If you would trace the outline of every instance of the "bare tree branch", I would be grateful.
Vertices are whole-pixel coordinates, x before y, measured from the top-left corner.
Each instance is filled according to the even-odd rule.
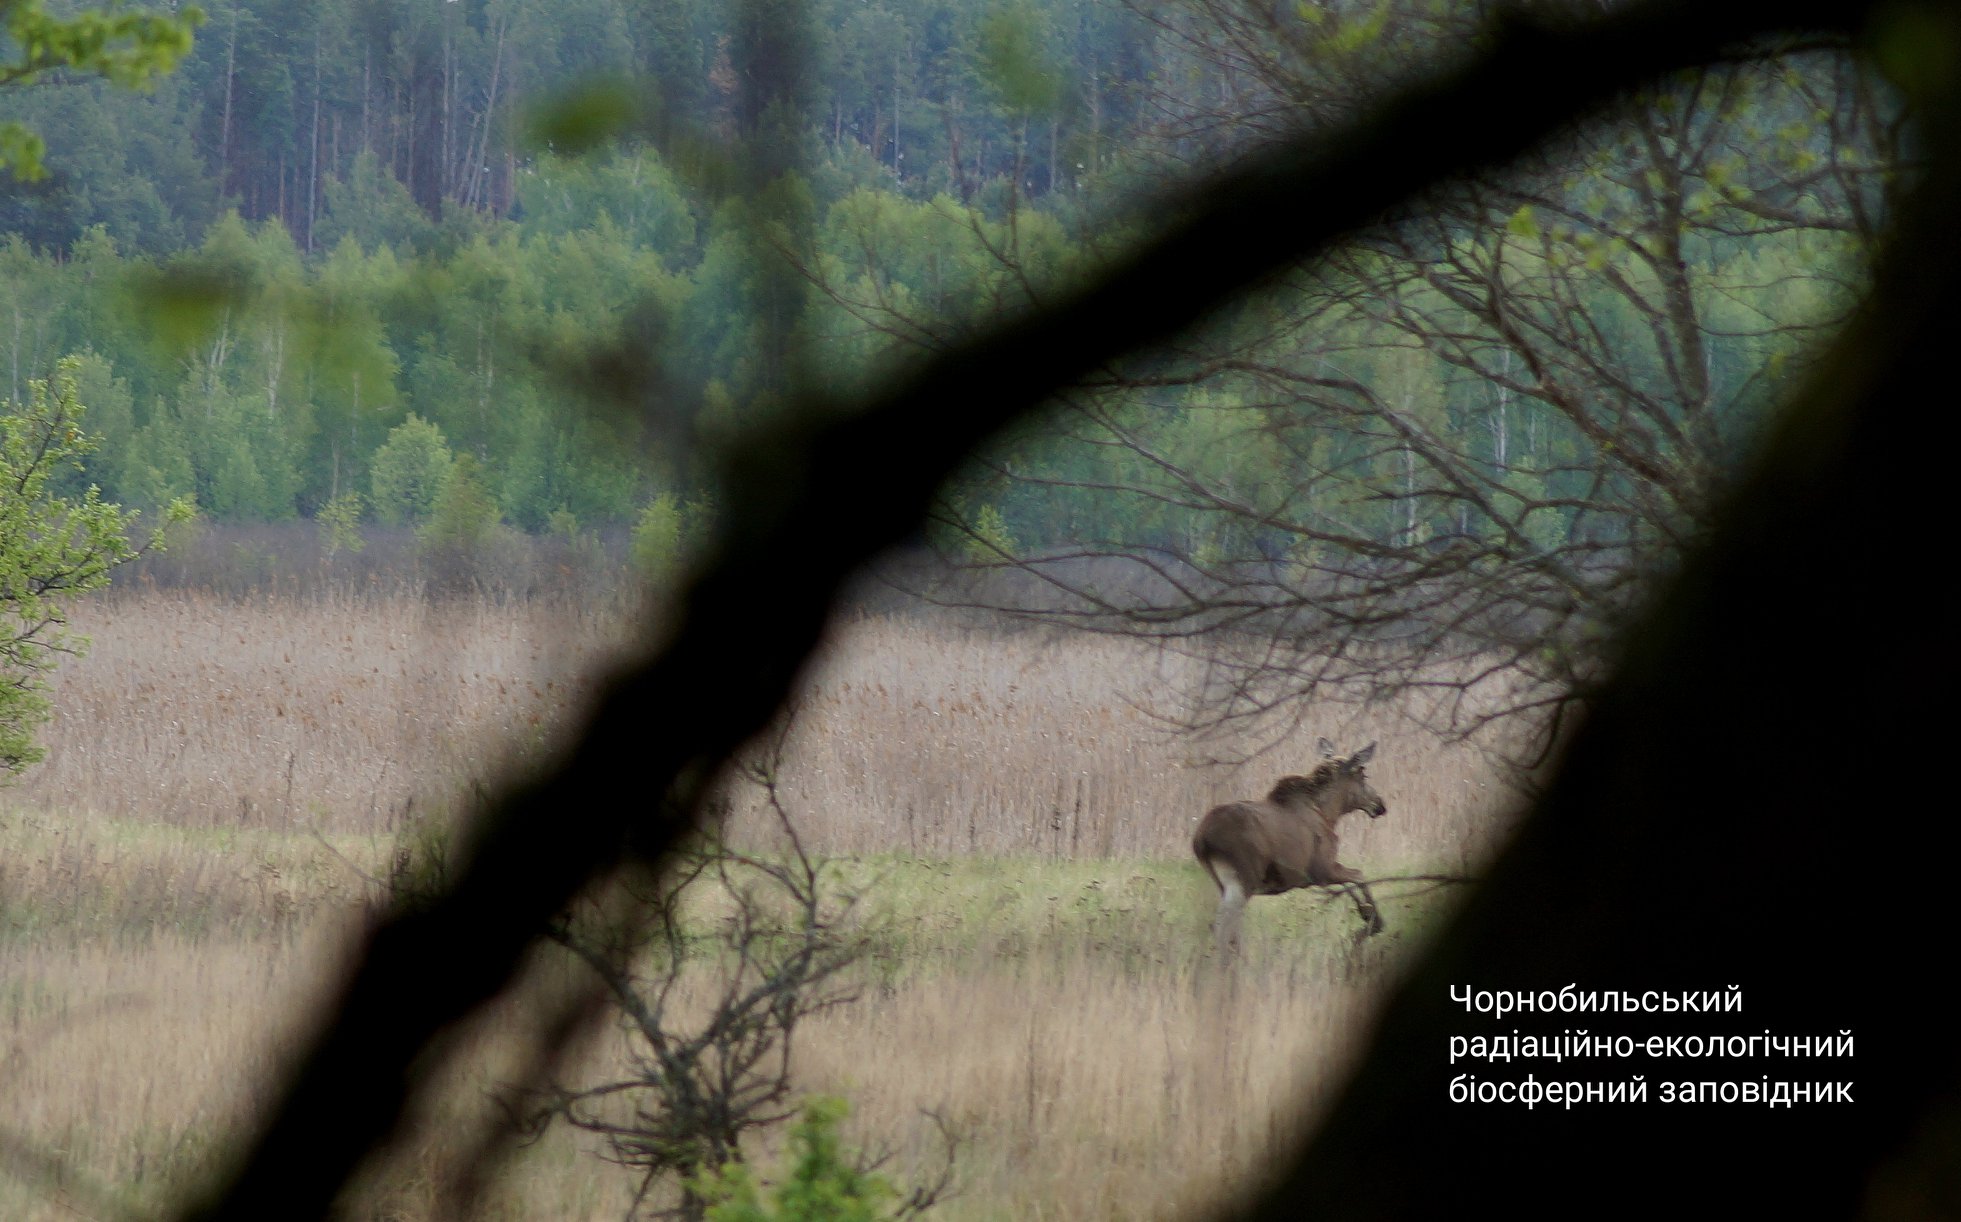
[[[1393,100],[1367,120],[1323,140],[1282,147],[1222,177],[1182,203],[1168,231],[1085,286],[948,354],[849,415],[835,408],[798,415],[793,426],[746,439],[730,460],[730,504],[722,540],[691,589],[672,637],[610,684],[577,748],[486,813],[447,896],[380,926],[308,1058],[230,1183],[185,1215],[209,1220],[324,1217],[357,1163],[397,1128],[405,1103],[434,1067],[427,1052],[438,1033],[507,985],[528,942],[599,873],[628,852],[653,857],[674,843],[722,761],[769,722],[819,639],[832,600],[847,575],[918,522],[935,490],[966,452],[1042,398],[1128,350],[1163,339],[1432,180],[1479,162],[1508,158],[1619,88],[1710,57],[1764,28],[1844,24],[1863,15],[1862,7],[1808,3],[1699,4],[1620,4],[1586,25],[1508,28],[1472,66]]]
[[[1923,98],[1928,172],[1889,243],[1873,302],[1834,347],[1740,487],[1718,507],[1719,528],[1654,602],[1539,807],[1450,933],[1428,951],[1387,1012],[1372,1051],[1307,1152],[1254,1217],[1402,1218],[1432,1216],[1485,1196],[1526,1193],[1531,1214],[1583,1199],[1634,1217],[1681,1208],[1830,1217],[1949,1216],[1961,1203],[1953,1173],[1961,1072],[1938,975],[1925,964],[1954,938],[1946,828],[1929,810],[1888,825],[1885,893],[1876,906],[1832,902],[1832,880],[1861,870],[1833,852],[1882,793],[1933,793],[1947,784],[1948,696],[1956,677],[1945,619],[1881,597],[1860,581],[1820,583],[1818,556],[1844,556],[1849,573],[1921,572],[1931,560],[1907,523],[1944,506],[1955,422],[1912,411],[1929,380],[1945,376],[1961,311],[1961,245],[1951,221],[1961,201],[1961,98],[1948,75]],[[1453,1002],[1451,989],[1586,990],[1738,990],[1742,1013],[1560,1012],[1520,1022],[1525,1031],[1585,1027],[1597,1036],[1828,1033],[1857,1042],[1851,1057],[1767,1051],[1734,1060],[1592,1057],[1531,1066],[1538,1078],[1642,1085],[1645,1102],[1539,1109],[1450,1102],[1450,1075],[1517,1084],[1526,1068],[1446,1063],[1446,1038],[1495,1030],[1490,1017]],[[1842,1085],[1845,1099],[1778,1108],[1658,1101],[1706,1081],[1715,1086]],[[1844,752],[1835,749],[1828,710],[1850,711]]]
[[[1630,623],[1648,586],[1711,528],[1718,489],[1808,343],[1833,331],[1851,308],[1879,203],[1906,171],[1896,112],[1842,35],[1763,38],[1642,89],[1595,122],[1575,125],[1521,158],[1434,187],[1284,279],[1279,288],[1151,358],[1105,367],[1066,397],[1076,423],[1027,462],[985,459],[974,488],[1005,489],[1029,519],[1068,517],[1062,555],[1038,542],[1019,558],[1035,582],[945,583],[929,597],[1160,641],[1232,677],[1187,703],[1189,728],[1262,744],[1282,738],[1303,703],[1395,699],[1417,686],[1440,697],[1421,706],[1430,727],[1452,738],[1475,737],[1512,764],[1541,760],[1602,675],[1601,645]],[[1476,41],[1473,15],[1399,4],[1318,7],[1309,13],[1239,0],[1185,0],[1185,20],[1159,19],[1194,61],[1184,111],[1215,156],[1242,156],[1277,139],[1276,115],[1323,123],[1391,73],[1411,40]],[[951,496],[938,518],[959,534],[961,514],[999,509],[978,493]],[[1074,525],[1083,511],[1106,526],[1095,540]],[[1166,135],[1176,160],[1195,127]],[[1225,86],[1244,77],[1274,105]]]

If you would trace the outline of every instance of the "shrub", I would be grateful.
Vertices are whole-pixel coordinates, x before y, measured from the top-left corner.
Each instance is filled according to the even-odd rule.
[[[0,776],[17,773],[44,756],[34,737],[50,714],[45,676],[60,658],[82,652],[87,641],[64,631],[67,600],[108,584],[111,570],[139,555],[126,536],[137,515],[102,501],[93,484],[72,498],[58,493],[56,482],[96,448],[98,442],[80,428],[85,413],[77,387],[79,358],[61,359],[51,381],[29,381],[27,403],[8,403],[0,413],[0,560]],[[189,519],[193,509],[187,500],[169,505],[145,547],[161,547],[164,527]]]
[[[632,532],[631,553],[634,563],[642,572],[657,577],[669,575],[679,563],[683,538],[682,511],[673,495],[664,493],[642,510]]]
[[[695,498],[682,505],[672,493],[663,493],[641,511],[632,534],[631,554],[635,567],[658,582],[676,575],[702,543],[712,524],[714,506],[705,498]]]
[[[440,428],[410,412],[404,423],[395,427],[374,455],[371,471],[372,504],[380,521],[391,526],[423,524],[431,516],[455,462]]]
[[[315,514],[324,555],[330,559],[343,549],[355,555],[363,549],[365,542],[359,528],[364,502],[359,492],[349,491],[327,501]]]
[[[789,1134],[790,1167],[765,1204],[757,1182],[744,1164],[734,1163],[704,1177],[695,1191],[710,1204],[706,1213],[707,1222],[883,1222],[898,1215],[899,1194],[884,1177],[845,1158],[837,1128],[850,1109],[843,1100],[829,1096],[806,1099],[801,1119]]]
[[[420,533],[421,542],[430,549],[468,555],[478,548],[501,519],[501,514],[483,479],[481,466],[473,455],[465,453],[454,457],[447,475],[443,478]]]
[[[998,563],[1011,559],[1020,549],[999,509],[991,503],[981,507],[971,528],[971,534],[966,544],[967,559],[979,563]]]

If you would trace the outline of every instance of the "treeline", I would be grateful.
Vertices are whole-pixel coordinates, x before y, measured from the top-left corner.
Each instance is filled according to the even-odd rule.
[[[302,253],[330,252],[347,225],[347,205],[400,194],[431,219],[465,213],[520,219],[526,210],[527,108],[564,91],[614,79],[652,88],[639,129],[662,147],[720,147],[760,138],[794,141],[798,155],[919,198],[1074,193],[1102,171],[1133,134],[1152,65],[1153,27],[1118,0],[1011,0],[983,5],[947,0],[846,0],[737,6],[690,0],[212,0],[192,55],[146,98],[94,83],[32,91],[9,98],[9,110],[48,140],[50,178],[0,192],[0,233],[17,233],[38,249],[64,251],[97,224],[123,249],[157,255],[195,244],[230,209],[248,221],[279,220]]]
[[[1059,224],[1033,213],[1011,225],[945,197],[917,203],[892,192],[856,187],[821,211],[807,181],[788,175],[769,192],[789,211],[813,217],[791,266],[753,256],[771,199],[712,199],[687,191],[657,155],[643,147],[585,161],[535,160],[520,182],[523,221],[481,220],[446,236],[385,173],[330,196],[319,223],[336,237],[332,249],[309,259],[278,218],[255,222],[227,212],[193,249],[160,257],[124,250],[102,224],[90,227],[66,251],[38,248],[16,233],[0,244],[0,392],[16,401],[71,354],[90,429],[104,440],[81,474],[112,500],[149,508],[188,493],[219,519],[269,522],[316,515],[337,498],[357,492],[384,524],[416,523],[437,512],[432,483],[415,493],[393,474],[409,452],[460,460],[506,522],[542,532],[558,511],[590,524],[632,520],[663,495],[683,505],[708,493],[706,475],[690,466],[696,447],[777,402],[791,373],[764,337],[763,315],[785,311],[817,356],[817,373],[849,378],[890,345],[841,299],[854,292],[937,314],[1014,291],[1016,272],[999,254],[1022,250],[1052,269],[1074,256]],[[624,337],[662,355],[661,396],[624,406],[608,399],[587,359],[596,345]]]
[[[0,322],[9,398],[74,353],[92,428],[106,439],[84,473],[112,499],[148,507],[191,492],[205,513],[237,522],[309,517],[351,492],[384,524],[405,520],[371,472],[391,435],[412,422],[429,425],[507,522],[537,533],[559,512],[583,523],[631,520],[659,501],[706,506],[691,444],[780,399],[790,374],[778,335],[801,334],[840,376],[886,346],[820,289],[827,277],[903,294],[906,307],[951,312],[1015,280],[998,256],[1009,247],[1061,248],[1061,225],[1035,211],[1086,191],[1135,137],[1141,82],[1149,78],[1150,25],[1113,0],[816,4],[734,18],[728,5],[625,0],[470,0],[409,6],[374,0],[223,0],[207,6],[194,54],[146,96],[87,83],[17,92],[11,110],[48,142],[47,178],[0,189]],[[636,109],[621,151],[583,160],[555,156],[526,122],[540,100],[613,80],[633,82]],[[600,411],[579,393],[587,350],[621,336],[662,351],[662,401]],[[759,266],[764,226],[795,216],[801,267]],[[759,194],[730,190],[730,171],[747,162],[797,167]],[[861,268],[868,238],[905,267]]]
[[[17,95],[48,146],[51,178],[0,192],[0,392],[15,400],[69,355],[101,447],[73,477],[125,505],[158,506],[186,493],[224,522],[315,520],[353,545],[363,522],[466,543],[499,522],[536,535],[635,523],[646,552],[671,554],[713,514],[714,487],[695,456],[811,383],[836,393],[956,336],[962,320],[1037,300],[1123,240],[1107,202],[1149,168],[1260,125],[1204,110],[1251,78],[1310,101],[1343,69],[1398,45],[1382,4],[1299,19],[1300,62],[1249,66],[1190,38],[1193,14],[1147,21],[1114,0],[811,4],[802,24],[732,25],[722,6],[606,0],[468,0],[428,5],[255,0],[212,7],[194,57],[147,98],[80,85]],[[1873,156],[1849,170],[1832,117],[1867,115],[1832,61],[1672,88],[1565,166],[1469,189],[1248,303],[1178,349],[1105,372],[1072,398],[1062,426],[1012,437],[948,491],[943,540],[980,559],[1061,550],[1161,552],[1201,566],[1303,558],[1314,549],[1496,538],[1509,555],[1587,541],[1615,548],[1696,503],[1811,329],[1838,314],[1857,241],[1849,195],[1884,179]],[[626,137],[585,157],[558,155],[526,129],[524,100],[612,77],[658,86],[618,120]],[[609,370],[622,351],[658,362],[655,377]]]
[[[918,202],[893,191],[857,186],[822,208],[801,178],[777,184],[813,222],[786,266],[753,258],[759,201],[693,198],[657,154],[641,147],[590,160],[537,159],[520,181],[524,220],[480,222],[445,251],[436,226],[386,174],[330,199],[319,221],[334,247],[309,259],[280,222],[225,215],[195,249],[162,258],[126,251],[99,225],[64,252],[42,250],[13,234],[0,247],[0,367],[13,400],[65,355],[80,354],[80,397],[103,444],[76,479],[98,483],[110,500],[148,508],[189,493],[217,519],[270,522],[317,515],[336,498],[358,493],[373,521],[414,526],[437,514],[436,475],[459,460],[498,518],[533,534],[547,531],[557,513],[584,524],[633,522],[656,502],[701,508],[712,491],[690,456],[770,405],[790,375],[767,347],[764,313],[788,308],[817,362],[805,375],[844,385],[887,355],[942,343],[942,327],[979,303],[1009,303],[1095,257],[1059,220],[1034,210],[1005,221],[946,196]],[[1353,469],[1347,504],[1323,508],[1403,530],[1410,503],[1379,494],[1415,477],[1375,424],[1318,433],[1313,454],[1260,443],[1271,430],[1276,392],[1248,371],[1187,377],[1167,367],[1097,397],[1099,420],[1127,419],[1125,445],[1080,429],[1022,437],[965,481],[954,497],[970,522],[989,511],[975,554],[1094,541],[1246,555],[1284,545],[1201,538],[1219,525],[1178,491],[1186,478],[1246,500],[1236,532],[1257,531],[1262,499],[1293,499],[1307,470]],[[1359,310],[1330,307],[1320,314],[1321,366],[1487,458],[1498,478],[1583,484],[1599,478],[1585,439],[1520,396],[1420,348]],[[1828,314],[1828,295],[1801,274],[1816,244],[1787,238],[1732,250],[1711,272],[1749,296],[1717,300],[1718,320]],[[625,335],[661,352],[663,397],[628,410],[581,392],[593,379],[581,362],[594,343]],[[1738,322],[1707,343],[1718,399],[1738,396],[1789,342]],[[1255,371],[1276,343],[1300,358],[1293,334],[1267,340],[1269,307],[1253,303],[1226,328],[1249,337],[1240,364]],[[1600,329],[1639,338],[1643,322],[1609,292],[1582,298]],[[213,302],[160,297],[151,285],[166,273],[223,280]],[[412,450],[428,468],[416,492],[398,471]],[[1540,485],[1530,495],[1554,501],[1571,490]],[[1146,491],[1116,501],[1111,486]]]

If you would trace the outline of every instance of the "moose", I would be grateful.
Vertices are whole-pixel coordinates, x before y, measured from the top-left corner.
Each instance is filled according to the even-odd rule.
[[[1362,810],[1377,819],[1387,812],[1386,802],[1369,786],[1364,767],[1376,751],[1374,742],[1344,758],[1325,737],[1318,743],[1324,759],[1309,775],[1281,777],[1263,801],[1240,801],[1214,807],[1200,820],[1193,839],[1193,852],[1220,889],[1220,900],[1213,926],[1214,942],[1221,956],[1237,954],[1243,910],[1250,896],[1278,894],[1315,884],[1359,890],[1358,907],[1367,926],[1365,937],[1379,932],[1386,926],[1361,873],[1338,862],[1336,824],[1345,813]]]

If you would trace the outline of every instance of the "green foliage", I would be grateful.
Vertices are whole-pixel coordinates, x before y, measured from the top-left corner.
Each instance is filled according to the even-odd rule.
[[[988,13],[980,22],[979,52],[984,77],[1008,111],[1019,114],[1046,113],[1060,105],[1064,88],[1064,70],[1052,58],[1053,32],[1047,28],[1044,10],[1027,0],[1011,0]]]
[[[213,513],[229,518],[253,521],[278,521],[294,516],[297,487],[296,453],[277,416],[268,414],[261,392],[241,391],[222,385],[187,388],[180,402],[178,421],[188,443],[199,503],[208,505]]]
[[[850,1108],[841,1098],[816,1097],[805,1101],[802,1117],[789,1133],[789,1172],[764,1199],[760,1186],[746,1167],[737,1162],[702,1177],[695,1191],[711,1203],[706,1214],[707,1222],[877,1222],[897,1216],[898,1193],[884,1177],[856,1166],[845,1156],[837,1130]]]
[[[490,5],[355,6],[235,0],[174,74],[140,98],[111,92],[104,80],[9,93],[9,114],[60,149],[59,175],[0,197],[0,399],[68,352],[92,352],[79,381],[104,445],[57,487],[151,508],[186,494],[228,519],[314,515],[346,488],[369,493],[378,522],[425,526],[457,449],[477,455],[483,489],[514,528],[543,533],[561,507],[591,529],[635,523],[650,572],[675,563],[699,517],[674,500],[645,509],[653,492],[699,484],[701,456],[809,386],[846,398],[985,318],[1038,301],[1124,241],[1095,192],[1155,173],[1138,148],[1143,99],[1212,81],[1202,42],[1176,53],[1132,7],[1095,0],[923,0],[907,6],[816,0],[809,8],[812,105],[793,137],[810,160],[760,188],[736,171],[743,143],[787,120],[748,112],[738,82],[767,51],[721,6],[635,7],[626,0],[498,0]],[[1409,426],[1454,441],[1529,542],[1569,530],[1590,472],[1628,444],[1599,445],[1533,392],[1513,358],[1454,292],[1562,304],[1517,335],[1540,336],[1580,319],[1597,350],[1537,362],[1558,383],[1589,367],[1674,413],[1704,403],[1719,447],[1748,433],[1748,404],[1784,378],[1816,326],[1843,313],[1857,236],[1750,219],[1750,200],[1828,199],[1791,183],[1870,182],[1877,209],[1885,164],[1849,156],[1803,65],[1734,79],[1694,122],[1724,133],[1679,184],[1686,295],[1662,283],[1644,198],[1665,185],[1636,146],[1611,133],[1569,170],[1435,235],[1451,265],[1490,276],[1443,290],[1381,250],[1348,250],[1340,273],[1393,286],[1377,297],[1344,286],[1326,312],[1290,288],[1220,321],[1194,344],[1244,367],[1356,382]],[[981,559],[1077,546],[1168,549],[1217,563],[1302,558],[1302,539],[1351,530],[1374,541],[1491,535],[1402,465],[1409,450],[1374,422],[1237,374],[1192,376],[1177,363],[1136,369],[1146,389],[1108,396],[1133,445],[1027,436],[1000,463],[1029,479],[978,481],[951,500],[994,514],[980,540],[943,540]],[[1450,24],[1446,5],[1358,0],[1278,9],[1272,70],[1330,90]],[[580,411],[569,382],[614,401],[640,369],[591,359],[612,343],[658,357],[659,387],[626,413]],[[1677,300],[1694,304],[1701,351],[1684,355],[1648,312]],[[555,147],[504,156],[525,99],[559,97],[532,130]],[[482,162],[484,174],[418,170],[425,142]],[[1660,395],[1654,387],[1682,371],[1707,371],[1710,394]],[[454,107],[417,110],[437,53]],[[1912,53],[1911,27],[1880,32],[1890,60]],[[8,21],[47,20],[38,1],[3,5]],[[1224,495],[1215,503],[1178,488],[1180,471]],[[1463,352],[1439,352],[1440,336],[1478,336]]]
[[[47,13],[43,0],[9,0],[0,6],[7,38],[2,46],[8,57],[0,62],[0,87],[27,85],[54,71],[72,70],[128,88],[142,88],[173,69],[192,47],[192,30],[203,21],[202,11],[190,5],[170,15],[124,11],[114,6],[59,15]],[[0,121],[0,170],[11,169],[16,178],[29,182],[46,177],[44,140],[19,120]]]
[[[670,493],[663,493],[641,511],[631,535],[631,557],[641,571],[658,580],[671,575],[680,565],[683,553],[684,534],[683,511],[677,499]]]
[[[996,563],[1011,559],[1019,553],[1020,549],[999,509],[993,503],[982,506],[971,527],[971,537],[967,540],[966,553],[971,560],[981,563]]]
[[[118,443],[125,443],[138,426],[132,390],[126,381],[116,375],[108,360],[90,349],[73,355],[77,400],[87,406],[91,432],[104,441],[96,455],[90,455],[57,477],[56,487],[66,495],[78,495],[92,482],[102,487],[106,499],[123,503],[133,501],[126,490],[123,463],[106,453],[111,437]],[[158,501],[143,500],[138,503],[152,508],[169,502],[170,496]]]
[[[696,222],[683,187],[665,161],[651,148],[623,148],[611,154],[574,158],[542,156],[523,174],[517,188],[527,230],[543,235],[585,234],[611,237],[608,246],[616,257],[621,241],[658,253],[668,267],[690,262],[696,257]]]
[[[365,501],[359,492],[350,490],[327,501],[315,514],[324,555],[330,559],[342,550],[358,554],[366,544],[358,527]]]
[[[371,253],[386,245],[399,253],[407,253],[432,240],[436,228],[397,177],[383,169],[373,151],[364,149],[356,155],[346,175],[330,178],[324,186],[324,216],[314,235],[318,246],[329,250],[344,240],[351,240],[360,250]]]
[[[378,517],[387,525],[419,525],[429,520],[456,464],[443,433],[437,426],[411,413],[405,421],[391,430],[382,446],[375,453],[371,469],[372,503]]]
[[[586,537],[581,528],[576,515],[561,505],[549,513],[546,520],[546,534],[570,546],[579,545]]]
[[[52,381],[30,381],[26,403],[10,402],[0,426],[0,520],[0,771],[15,775],[43,756],[33,738],[50,713],[44,676],[63,654],[85,649],[87,641],[64,631],[67,600],[106,585],[114,568],[139,554],[127,537],[137,515],[102,500],[92,484],[77,496],[59,495],[56,483],[98,445],[80,426],[86,412],[76,389],[81,360],[71,357],[58,363]],[[161,547],[164,529],[193,515],[189,501],[172,503],[146,547]]]
[[[528,118],[526,135],[529,142],[568,156],[588,152],[624,133],[641,118],[642,94],[623,80],[605,80],[580,86],[534,106]]]
[[[449,473],[442,479],[435,499],[418,537],[426,548],[468,556],[478,550],[501,520],[500,509],[484,484],[481,465],[474,455],[465,452],[454,456]]]
[[[120,448],[120,494],[125,501],[144,507],[161,507],[183,497],[194,497],[196,481],[184,430],[173,407],[160,404],[152,418],[126,437]]]
[[[17,177],[32,181],[45,177],[46,173],[43,164],[46,148],[44,140],[19,121],[10,120],[0,123],[0,167],[12,166]]]

